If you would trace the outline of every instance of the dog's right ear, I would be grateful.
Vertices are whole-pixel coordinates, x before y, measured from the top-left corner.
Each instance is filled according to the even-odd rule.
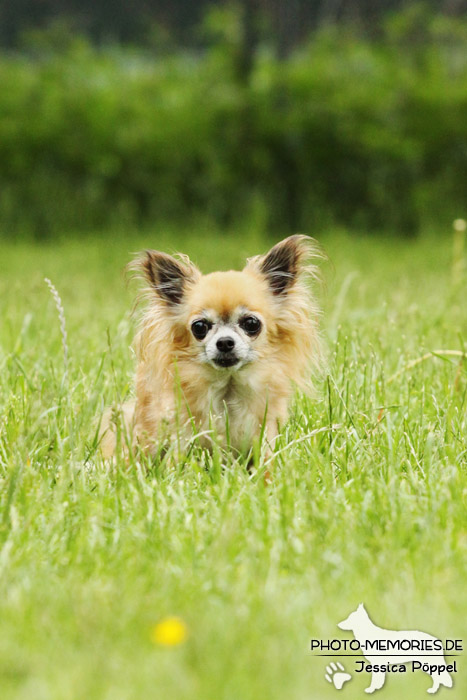
[[[180,255],[178,259],[161,252],[147,249],[143,255],[132,267],[141,270],[150,287],[165,304],[174,307],[183,301],[187,286],[197,281],[202,274],[197,267],[185,256]]]
[[[285,297],[305,270],[313,273],[314,267],[306,262],[307,258],[318,257],[316,248],[310,238],[304,235],[293,235],[277,243],[267,254],[249,259],[245,269],[252,269],[265,278],[273,295],[280,299]]]

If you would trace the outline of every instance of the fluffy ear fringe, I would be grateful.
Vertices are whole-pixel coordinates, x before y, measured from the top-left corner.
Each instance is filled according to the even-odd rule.
[[[285,239],[276,244],[268,253],[248,259],[245,269],[251,270],[265,278],[273,295],[279,298],[286,296],[296,283],[305,277],[319,278],[319,270],[313,261],[325,257],[315,240],[305,235],[297,234]]]
[[[201,274],[197,267],[189,260],[188,256],[180,254],[176,257],[154,250],[147,250],[142,254],[138,254],[137,258],[127,266],[127,271],[133,276],[145,280],[148,285],[144,297],[154,300],[154,296],[166,305],[172,307],[182,303],[186,288],[198,280]]]
[[[281,352],[288,355],[288,365],[291,369],[290,379],[303,391],[313,395],[316,379],[322,375],[326,365],[322,339],[319,329],[321,312],[310,283],[321,281],[320,269],[316,263],[327,258],[319,245],[314,239],[304,235],[294,235],[278,243],[266,254],[249,259],[245,269],[265,279],[269,287],[276,311],[275,319],[278,337],[281,343]]]
[[[186,255],[180,254],[173,256],[155,250],[147,250],[143,253],[139,253],[134,260],[126,266],[127,275],[145,282],[136,300],[133,312],[143,304],[143,311],[139,321],[139,330],[135,339],[135,350],[138,357],[143,360],[149,351],[160,358],[168,354],[175,335],[180,332],[181,319],[183,315],[185,295],[190,286],[201,277],[201,273]],[[161,362],[163,366],[171,364],[168,360],[165,364]]]

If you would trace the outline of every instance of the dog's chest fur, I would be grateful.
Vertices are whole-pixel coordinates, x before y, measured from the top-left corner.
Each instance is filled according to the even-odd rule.
[[[251,440],[251,436],[260,428],[264,415],[266,404],[266,398],[264,390],[260,396],[249,382],[240,380],[234,373],[226,376],[221,376],[210,382],[205,391],[197,394],[192,409],[197,418],[197,422],[207,428],[210,422],[214,422],[214,427],[221,437],[226,435],[227,427],[232,445],[240,449]]]

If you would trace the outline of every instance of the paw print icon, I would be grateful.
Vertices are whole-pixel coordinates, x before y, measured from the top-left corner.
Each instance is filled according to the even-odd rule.
[[[325,679],[330,683],[334,685],[337,690],[341,690],[345,683],[351,680],[351,675],[345,671],[344,667],[341,663],[337,662],[338,663],[331,662],[326,668]]]

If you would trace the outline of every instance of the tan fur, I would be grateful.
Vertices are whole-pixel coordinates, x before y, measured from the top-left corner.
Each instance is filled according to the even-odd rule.
[[[132,432],[134,442],[151,452],[163,441],[172,440],[181,434],[189,438],[195,432],[203,435],[203,441],[209,445],[214,430],[221,442],[226,442],[226,413],[228,418],[231,447],[241,451],[248,449],[259,434],[265,417],[267,439],[273,444],[279,425],[285,423],[294,386],[309,390],[322,358],[318,329],[318,310],[308,285],[308,278],[316,275],[316,268],[308,262],[315,249],[305,236],[293,236],[275,246],[268,254],[249,260],[242,271],[215,272],[204,276],[186,257],[173,258],[151,250],[136,263],[149,283],[146,295],[148,302],[136,341],[137,364],[135,408],[124,406],[125,424]],[[199,344],[190,330],[193,319],[205,312],[228,320],[242,307],[258,315],[264,324],[258,338],[249,339],[255,359],[236,370],[215,367],[200,360]],[[104,422],[103,455],[112,454],[115,441],[107,418]]]

